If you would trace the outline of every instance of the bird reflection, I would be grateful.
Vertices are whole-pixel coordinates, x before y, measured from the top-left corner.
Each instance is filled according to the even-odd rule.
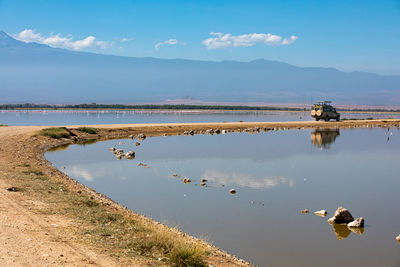
[[[329,149],[331,144],[335,142],[336,138],[340,135],[340,130],[338,129],[316,129],[318,130],[314,130],[311,134],[311,141],[314,146],[324,149]]]

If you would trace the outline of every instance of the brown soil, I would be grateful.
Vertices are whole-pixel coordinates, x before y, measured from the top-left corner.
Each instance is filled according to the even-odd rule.
[[[111,212],[120,214],[126,218],[131,218],[145,224],[150,224],[165,231],[177,232],[182,239],[189,239],[205,247],[208,251],[206,262],[215,266],[248,266],[249,264],[214,247],[131,211],[89,188],[73,180],[52,166],[44,157],[44,152],[53,147],[61,145],[93,139],[103,140],[117,138],[122,138],[143,133],[149,136],[156,135],[172,135],[181,134],[188,129],[200,133],[208,129],[243,130],[247,128],[264,127],[276,130],[283,129],[326,128],[385,127],[400,127],[400,120],[373,120],[371,121],[315,122],[240,123],[207,123],[171,124],[102,125],[92,126],[99,129],[99,133],[95,135],[86,134],[75,130],[78,126],[67,126],[72,133],[77,134],[74,138],[56,139],[37,135],[39,131],[48,127],[34,126],[18,126],[0,127],[0,262],[2,266],[28,265],[32,266],[41,265],[69,265],[78,266],[87,265],[110,266],[163,266],[164,262],[147,255],[128,254],[116,249],[113,242],[106,242],[98,243],[97,239],[84,235],[78,230],[90,227],[90,221],[83,220],[69,209],[71,196],[79,195],[86,196]],[[14,186],[16,192],[6,190]],[[49,195],[42,193],[48,191]]]

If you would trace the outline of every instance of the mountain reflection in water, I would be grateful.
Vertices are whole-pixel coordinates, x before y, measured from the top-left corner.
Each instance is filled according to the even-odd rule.
[[[323,149],[329,149],[331,144],[335,142],[336,138],[340,135],[340,130],[338,129],[316,129],[318,130],[314,130],[311,134],[311,141],[313,145]]]

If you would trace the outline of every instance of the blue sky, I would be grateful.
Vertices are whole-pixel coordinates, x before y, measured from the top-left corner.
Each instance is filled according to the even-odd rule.
[[[300,66],[316,66],[333,67],[346,71],[360,70],[389,75],[393,74],[400,75],[400,0],[327,1],[299,0],[288,1],[228,0],[200,0],[196,1],[148,0],[137,1],[65,0],[0,0],[0,29],[22,40],[43,42],[55,46],[99,53],[141,57],[146,56],[165,58],[180,58],[210,60],[233,60],[248,61],[260,58],[281,61]]]

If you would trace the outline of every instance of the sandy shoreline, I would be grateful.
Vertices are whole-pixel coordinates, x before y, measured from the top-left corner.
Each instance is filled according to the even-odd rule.
[[[271,130],[333,128],[400,127],[400,120],[368,120],[333,122],[257,122],[195,123],[141,124],[129,124],[89,125],[100,130],[98,134],[92,135],[79,132],[75,130],[79,125],[65,126],[76,135],[72,138],[64,139],[54,139],[37,135],[38,131],[50,126],[16,126],[0,127],[0,226],[0,262],[9,265],[86,265],[113,266],[127,265],[136,266],[160,266],[165,265],[162,261],[144,256],[137,255],[131,256],[123,255],[116,257],[111,243],[108,248],[106,243],[99,247],[89,242],[86,237],[81,237],[71,230],[77,228],[80,221],[67,212],[60,214],[51,213],[52,204],[31,188],[42,188],[44,183],[56,182],[64,186],[73,194],[87,195],[89,198],[108,210],[139,221],[146,224],[151,224],[161,228],[166,231],[176,231],[127,209],[119,204],[72,179],[52,166],[44,157],[44,153],[51,148],[61,145],[82,142],[93,139],[104,140],[126,137],[143,133],[149,136],[170,135],[177,135],[192,130],[195,134],[204,132],[208,129],[214,129],[233,131],[242,131],[246,129],[256,130],[260,128],[264,130]],[[182,239],[189,239],[205,246],[209,252],[206,258],[206,262],[215,266],[248,266],[249,264],[201,241],[178,232]],[[21,188],[21,192],[12,192],[5,190],[14,186]]]

